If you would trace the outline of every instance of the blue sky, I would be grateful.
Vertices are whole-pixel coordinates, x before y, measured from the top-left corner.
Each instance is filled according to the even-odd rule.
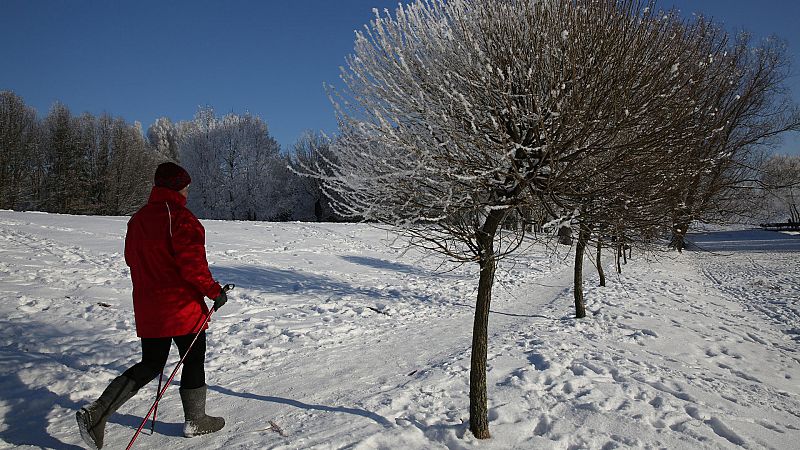
[[[158,117],[165,116],[175,121],[191,119],[199,106],[212,105],[218,114],[250,112],[265,119],[272,135],[287,150],[306,128],[335,132],[335,117],[323,87],[324,81],[339,86],[339,68],[353,48],[354,32],[372,19],[372,7],[395,9],[398,0],[195,0],[191,1],[111,0],[1,0],[0,13],[0,90],[13,90],[44,116],[55,101],[62,101],[74,114],[107,112],[131,122],[140,121],[145,129]],[[700,11],[733,29],[746,28],[758,37],[774,34],[788,41],[796,72],[800,73],[800,35],[796,22],[800,16],[800,3],[795,0],[661,0],[659,7],[676,6],[686,13]],[[790,137],[778,151],[800,155],[800,137]],[[790,82],[794,98],[800,102],[800,76],[795,75]]]

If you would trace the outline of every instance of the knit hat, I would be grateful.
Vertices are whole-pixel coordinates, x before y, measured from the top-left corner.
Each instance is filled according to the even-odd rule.
[[[180,191],[191,183],[191,178],[187,171],[177,164],[170,162],[166,162],[159,165],[156,170],[154,178],[154,182],[155,186],[167,188],[176,191]]]

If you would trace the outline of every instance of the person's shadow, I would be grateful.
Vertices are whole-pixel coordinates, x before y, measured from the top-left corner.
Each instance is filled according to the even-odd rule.
[[[393,423],[380,415],[363,409],[310,404],[305,403],[295,400],[279,397],[237,392],[223,387],[215,386],[209,386],[209,389],[214,390],[220,393],[238,397],[288,405],[302,409],[350,414],[367,418],[387,428],[392,427]]]
[[[85,404],[73,401],[66,397],[58,395],[44,387],[32,388],[25,384],[16,373],[11,374],[0,374],[0,398],[5,404],[5,412],[2,422],[6,425],[6,429],[0,432],[0,440],[15,446],[30,446],[57,449],[82,449],[82,447],[66,443],[52,436],[48,431],[48,425],[51,421],[48,416],[55,406],[70,410],[69,424],[74,427],[75,437],[80,441],[78,428],[73,415]],[[131,438],[143,419],[142,415],[122,414],[118,412],[109,417],[106,431],[111,424],[122,425],[129,429]],[[156,433],[169,436],[183,436],[183,423],[169,423],[158,420],[156,427]],[[148,422],[141,433],[150,434],[150,422]],[[121,409],[123,410],[129,405],[123,405]],[[110,443],[106,438],[106,444]]]
[[[2,391],[0,398],[5,404],[5,412],[2,422],[6,425],[6,429],[0,432],[0,438],[7,443],[17,446],[33,446],[45,448],[64,449],[82,449],[82,447],[65,443],[50,435],[47,429],[49,422],[48,416],[55,405],[76,412],[81,405],[65,397],[60,396],[43,387],[37,388],[31,388],[22,381],[17,373],[2,373],[0,377],[0,387]],[[77,424],[74,429],[78,435]]]

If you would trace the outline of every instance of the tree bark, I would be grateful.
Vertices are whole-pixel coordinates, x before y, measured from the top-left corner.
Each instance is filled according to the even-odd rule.
[[[675,249],[680,253],[682,253],[682,251],[685,247],[685,237],[688,230],[689,224],[685,222],[674,224],[672,230],[672,237],[671,241],[670,246]]]
[[[601,258],[602,242],[601,238],[598,237],[597,249],[596,256],[596,266],[598,271],[599,279],[599,285],[602,287],[606,286],[606,280],[603,267]]]
[[[585,253],[585,249],[590,235],[590,229],[588,226],[581,224],[578,240],[576,247],[576,253],[574,271],[574,298],[575,302],[576,318],[584,318],[586,314],[583,293],[582,275],[583,273],[583,258]]]
[[[699,176],[696,175],[687,191],[686,197],[683,203],[676,210],[674,214],[672,229],[673,234],[670,245],[681,253],[685,246],[685,237],[687,233],[693,217],[693,209],[695,202],[697,188],[699,181]]]
[[[483,227],[477,234],[477,242],[481,251],[479,262],[480,270],[479,282],[473,330],[470,379],[470,430],[477,439],[487,439],[491,437],[488,424],[488,408],[486,374],[486,364],[488,349],[488,322],[494,278],[497,262],[494,252],[494,237],[504,215],[502,211],[495,210],[490,213]]]
[[[790,222],[795,223],[799,223],[800,221],[800,211],[798,208],[797,204],[793,203],[790,206]]]
[[[481,262],[480,276],[473,331],[470,380],[470,430],[477,439],[486,439],[490,438],[488,423],[488,408],[486,374],[486,362],[488,350],[488,321],[492,288],[496,266],[495,258],[491,258]]]

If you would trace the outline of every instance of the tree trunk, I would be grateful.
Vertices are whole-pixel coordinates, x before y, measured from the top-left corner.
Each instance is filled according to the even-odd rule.
[[[675,223],[672,228],[672,236],[670,246],[675,249],[680,253],[682,253],[682,251],[685,247],[685,237],[688,230],[689,223]]]
[[[583,271],[583,259],[585,252],[586,245],[590,235],[590,227],[581,224],[578,240],[576,247],[576,253],[574,271],[574,298],[575,302],[576,318],[584,318],[586,314],[583,295],[582,275]]]
[[[317,222],[322,222],[323,220],[322,214],[323,216],[322,202],[321,198],[317,198],[315,201],[314,206],[314,213],[316,221]]]
[[[597,250],[596,255],[596,265],[600,281],[600,286],[602,287],[606,286],[606,281],[601,259],[602,241],[598,236]]]
[[[490,438],[488,423],[488,407],[486,377],[486,362],[488,350],[488,321],[491,299],[492,288],[496,266],[495,258],[490,258],[485,261],[481,261],[480,276],[473,331],[470,380],[470,430],[476,438],[481,439]]]
[[[472,346],[470,378],[470,430],[477,439],[487,439],[491,437],[488,424],[488,408],[486,374],[486,364],[488,349],[488,322],[494,278],[497,263],[493,245],[495,235],[504,215],[502,211],[494,210],[490,214],[481,230],[477,234],[477,240],[481,253],[479,261],[480,271],[478,292],[474,320]]]

